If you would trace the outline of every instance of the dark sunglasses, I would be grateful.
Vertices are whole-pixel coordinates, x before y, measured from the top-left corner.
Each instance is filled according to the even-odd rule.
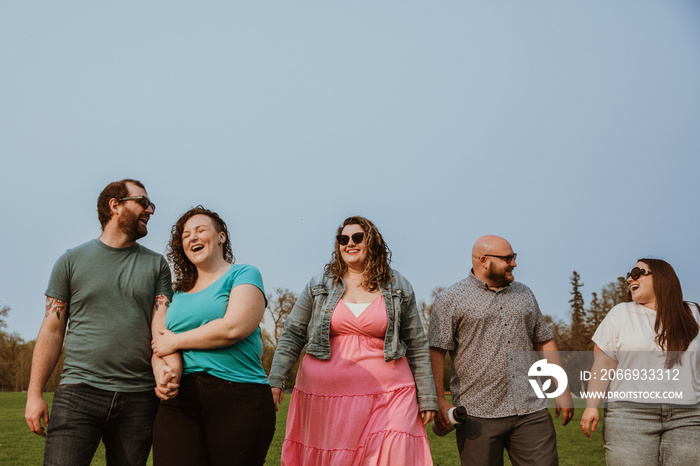
[[[155,203],[154,205],[146,196],[132,196],[130,197],[126,197],[119,199],[120,202],[129,200],[133,200],[137,202],[145,211],[151,206],[153,213],[154,213],[156,209]]]
[[[496,257],[501,259],[505,261],[507,265],[508,264],[512,264],[510,263],[515,260],[517,256],[517,253],[515,253],[511,255],[502,256],[504,255],[491,255],[487,254],[483,256],[494,257]]]
[[[651,271],[646,270],[642,268],[636,267],[634,267],[631,271],[626,274],[626,279],[632,278],[633,280],[637,280],[640,276],[644,276],[651,275]]]
[[[357,232],[350,236],[341,234],[337,235],[336,239],[341,246],[346,246],[349,242],[352,237],[353,243],[358,244],[362,243],[365,233],[363,232]]]

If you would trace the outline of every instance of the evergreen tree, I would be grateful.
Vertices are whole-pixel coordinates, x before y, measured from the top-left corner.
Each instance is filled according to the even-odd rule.
[[[586,320],[587,333],[592,336],[604,318],[607,313],[607,309],[605,309],[603,300],[599,299],[598,293],[594,292],[591,295],[591,299],[588,310]]]
[[[624,277],[618,277],[616,283],[615,292],[615,305],[620,303],[627,302],[631,301],[631,296],[629,290],[629,285]]]
[[[584,300],[580,289],[583,285],[580,280],[580,276],[575,270],[569,280],[573,290],[569,293],[573,296],[569,301],[571,308],[571,349],[575,351],[583,351],[587,349],[589,339],[587,334],[586,323],[586,313]]]
[[[601,306],[603,311],[602,318],[616,305],[623,302],[629,302],[631,299],[629,293],[629,289],[626,280],[622,277],[618,277],[615,281],[611,282],[603,287],[601,291]]]

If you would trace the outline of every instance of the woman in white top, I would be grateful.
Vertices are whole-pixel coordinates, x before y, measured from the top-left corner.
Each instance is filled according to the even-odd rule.
[[[619,304],[611,310],[593,335],[594,347],[594,362],[588,387],[589,396],[599,391],[599,396],[589,397],[581,421],[581,429],[588,438],[599,422],[598,405],[607,390],[604,431],[607,464],[640,466],[661,464],[684,465],[700,465],[700,376],[698,352],[700,348],[699,326],[700,316],[697,304],[683,301],[680,281],[670,264],[660,259],[640,259],[626,276],[633,302]]]

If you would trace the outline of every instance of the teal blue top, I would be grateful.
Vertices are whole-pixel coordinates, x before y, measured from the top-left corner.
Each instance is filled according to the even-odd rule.
[[[224,317],[228,304],[231,291],[235,286],[242,284],[251,284],[259,288],[264,297],[263,281],[260,273],[254,266],[233,264],[225,274],[205,289],[196,293],[176,292],[166,315],[166,327],[177,334],[197,328],[211,321]],[[198,372],[206,372],[216,377],[233,382],[268,384],[266,375],[261,363],[263,350],[260,326],[246,338],[232,345],[221,348],[201,350],[182,350],[184,370],[183,375]]]

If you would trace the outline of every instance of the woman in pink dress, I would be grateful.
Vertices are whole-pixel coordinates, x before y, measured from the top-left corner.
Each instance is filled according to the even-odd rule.
[[[283,400],[285,383],[303,348],[305,352],[291,398],[281,462],[285,465],[431,465],[432,461],[425,427],[433,418],[437,409],[437,400],[429,359],[429,350],[410,283],[389,266],[391,253],[376,227],[364,217],[350,217],[339,227],[334,252],[323,273],[313,278],[301,293],[287,320],[273,359],[269,380],[277,406]]]

